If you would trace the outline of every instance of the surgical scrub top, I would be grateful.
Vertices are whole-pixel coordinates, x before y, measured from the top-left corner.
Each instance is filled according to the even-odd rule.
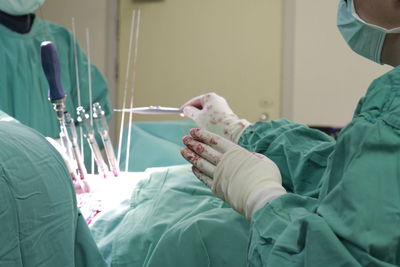
[[[400,266],[400,70],[400,66],[373,82],[365,96],[360,100],[350,124],[343,129],[336,141],[321,132],[284,120],[257,123],[247,130],[241,138],[241,145],[250,150],[265,154],[275,162],[281,170],[284,186],[289,193],[279,197],[255,213],[252,218],[248,256],[248,266]]]
[[[87,226],[84,219],[77,208],[75,195],[69,174],[60,155],[40,133],[13,120],[0,111],[0,267],[23,267],[36,266],[51,267],[60,266],[64,267],[73,266],[92,267],[105,266],[105,262],[100,254]]]
[[[74,48],[74,42],[73,37],[69,31],[62,27],[47,21],[42,20],[36,15],[29,33],[21,34],[13,31],[0,24],[0,109],[17,119],[22,123],[35,129],[43,135],[58,138],[59,128],[55,113],[48,99],[48,84],[41,66],[40,53],[40,46],[42,41],[52,41],[56,46],[60,60],[61,68],[61,81],[67,95],[66,107],[75,119],[78,104],[77,81],[75,73]],[[96,67],[91,66],[91,70],[93,97],[93,102],[100,102],[107,115],[111,116],[111,111],[106,82]],[[87,111],[89,109],[88,72],[88,63],[85,55],[78,45],[77,56],[80,91],[82,104]]]
[[[161,169],[134,189],[131,200],[103,217],[91,229],[102,253],[113,266],[135,266],[162,267],[189,266],[193,267],[214,266],[310,266],[314,267],[331,266],[400,266],[400,66],[373,82],[365,96],[360,100],[351,123],[341,131],[337,141],[320,131],[285,120],[278,120],[256,123],[247,129],[240,140],[240,145],[250,150],[264,154],[276,162],[281,171],[284,186],[288,193],[277,198],[254,214],[250,225],[235,211],[212,194],[192,173],[189,165]],[[146,153],[144,149],[135,153]]]

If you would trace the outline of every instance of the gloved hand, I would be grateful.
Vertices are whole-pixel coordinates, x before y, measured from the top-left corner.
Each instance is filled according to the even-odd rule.
[[[187,146],[180,151],[184,158],[193,164],[192,170],[197,177],[205,184],[212,189],[214,194],[228,203],[237,211],[245,216],[250,221],[252,214],[280,195],[285,194],[286,190],[282,187],[281,175],[279,170],[275,163],[263,155],[256,153],[252,153],[241,147],[217,135],[202,129],[192,129],[190,132],[191,136],[184,136],[183,143]]]
[[[198,126],[228,139],[237,144],[244,130],[251,124],[247,120],[239,119],[237,115],[234,114],[224,98],[214,93],[209,93],[197,97],[190,100],[181,107],[185,116],[194,120]]]

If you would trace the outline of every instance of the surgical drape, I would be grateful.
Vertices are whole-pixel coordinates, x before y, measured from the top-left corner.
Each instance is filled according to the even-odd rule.
[[[60,155],[44,137],[36,131],[17,122],[4,120],[5,115],[0,111],[0,135],[0,266],[8,267],[49,266],[106,266],[92,237],[84,219],[76,206],[76,199],[70,176]]]

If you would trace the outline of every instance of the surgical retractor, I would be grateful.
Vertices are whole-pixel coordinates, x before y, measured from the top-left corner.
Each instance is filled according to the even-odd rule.
[[[84,108],[81,106],[77,108],[77,120],[80,124],[83,130],[84,137],[86,138],[89,144],[91,150],[93,154],[96,164],[97,165],[99,174],[105,178],[107,178],[108,174],[108,168],[103,159],[100,148],[99,147],[95,138],[95,133],[93,127],[90,122],[89,116],[86,112]]]
[[[89,192],[90,190],[89,185],[86,181],[85,177],[87,177],[87,171],[85,166],[84,163],[78,141],[78,136],[73,118],[71,116],[66,110],[64,113],[65,123],[67,131],[68,136],[72,146],[72,150],[74,154],[74,157],[76,161],[80,178],[84,187],[84,192]]]
[[[105,115],[105,113],[100,104],[100,103],[97,102],[93,104],[93,120],[95,127],[97,131],[101,137],[106,153],[110,169],[113,173],[116,178],[119,174],[119,169],[116,158],[114,152],[113,146],[109,135],[109,129]]]
[[[71,127],[66,120],[65,115],[68,114],[65,107],[66,95],[61,83],[61,73],[58,55],[56,48],[52,42],[46,41],[41,43],[41,55],[42,67],[46,76],[49,86],[49,100],[53,103],[53,107],[56,112],[56,115],[60,125],[60,134],[59,134],[62,145],[66,151],[70,161],[74,166],[72,167],[67,163],[71,177],[74,181],[78,181],[79,185],[84,192],[89,192],[89,187],[86,181],[86,171],[82,159],[76,154],[80,155],[79,146],[74,146],[72,141],[70,140],[75,138],[72,132],[75,128],[71,129]],[[76,176],[78,172],[79,177]]]
[[[66,95],[64,90],[61,84],[60,69],[59,61],[56,49],[54,45],[50,42],[46,41],[41,43],[41,57],[42,67],[46,76],[49,86],[49,99],[53,105],[58,120],[60,125],[60,137],[62,144],[67,151],[68,156],[72,157],[72,152],[70,144],[65,126],[64,114],[65,108]]]

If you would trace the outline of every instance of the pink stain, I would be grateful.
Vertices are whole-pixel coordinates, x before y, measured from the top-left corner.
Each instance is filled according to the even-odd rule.
[[[193,137],[193,135],[197,135],[200,130],[200,128],[194,128],[190,130],[190,133]]]
[[[86,222],[89,226],[93,220],[101,211],[99,210],[94,210],[86,220]]]
[[[196,146],[196,152],[201,153],[205,152],[205,149],[203,145],[199,144]]]
[[[193,138],[189,136],[185,136],[185,138],[184,136],[182,140],[184,144],[187,144],[190,140],[194,139]]]
[[[219,144],[214,140],[216,139],[211,138],[210,143],[210,144],[215,145]]]
[[[193,155],[191,161],[194,163],[196,163],[202,158],[198,155]]]
[[[182,155],[189,161],[195,164],[195,163],[199,161],[201,157],[200,156],[196,154],[188,148],[186,148],[182,150]]]

